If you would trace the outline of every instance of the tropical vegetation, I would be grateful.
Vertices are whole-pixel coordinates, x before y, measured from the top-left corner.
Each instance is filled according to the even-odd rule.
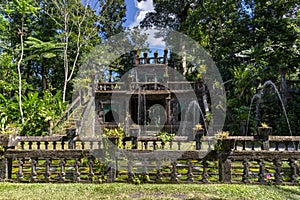
[[[51,1],[39,0],[3,0],[0,4],[0,110],[1,119],[0,123],[1,133],[8,133],[17,131],[23,135],[47,135],[54,120],[58,118],[72,99],[72,93],[76,75],[85,58],[95,46],[102,44],[110,37],[125,30],[124,26],[126,7],[124,0],[55,0]],[[261,90],[264,82],[271,79],[280,89],[282,81],[282,72],[285,71],[289,80],[296,80],[300,72],[299,59],[300,53],[300,3],[295,0],[286,1],[282,0],[244,0],[212,1],[184,0],[178,1],[154,0],[154,12],[149,12],[141,23],[141,27],[161,27],[179,31],[199,42],[215,61],[225,84],[228,108],[225,129],[235,134],[239,134],[239,123],[247,118],[250,108],[251,99],[254,94]],[[261,107],[261,120],[267,122],[277,134],[288,134],[286,119],[278,99],[273,92],[265,92],[264,103]],[[285,102],[293,133],[299,133],[300,115],[300,97],[296,95]],[[130,55],[126,54],[116,65],[110,66],[109,76],[120,76],[130,69]],[[180,72],[190,79],[196,79],[199,73],[193,65],[186,64],[182,58],[177,64]],[[250,122],[261,124],[255,121],[252,113]],[[111,78],[105,80],[110,81],[117,80]]]

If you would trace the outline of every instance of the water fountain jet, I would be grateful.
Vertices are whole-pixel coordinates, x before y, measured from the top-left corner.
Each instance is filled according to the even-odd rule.
[[[268,80],[263,84],[262,89],[259,94],[256,94],[252,97],[250,105],[250,109],[248,115],[247,121],[246,134],[247,136],[249,126],[249,122],[251,110],[252,105],[256,97],[259,100],[257,105],[258,107],[261,102],[262,98],[262,96],[264,93],[266,87],[268,86],[272,86],[272,87],[275,91],[275,95],[276,93],[281,103],[285,116],[287,124],[289,130],[290,136],[293,136],[290,124],[288,118],[287,112],[281,96],[279,92],[277,87],[272,81]]]

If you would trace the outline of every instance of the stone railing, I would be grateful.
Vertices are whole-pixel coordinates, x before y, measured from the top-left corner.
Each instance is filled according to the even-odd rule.
[[[255,152],[225,151],[212,151],[208,152],[198,151],[156,151],[142,152],[138,154],[133,154],[129,151],[124,153],[128,161],[123,167],[127,169],[128,180],[132,180],[138,176],[144,177],[148,176],[152,182],[161,182],[184,183],[192,182],[199,183],[215,183],[219,182],[230,183],[240,183],[271,184],[275,183],[298,184],[300,152],[289,153],[285,152],[267,152],[269,151]],[[167,166],[164,162],[168,159]]]
[[[208,152],[204,151],[176,151],[158,150],[154,151],[148,150],[136,150],[116,151],[109,164],[105,162],[105,150],[14,150],[10,149],[5,152],[4,156],[1,160],[1,176],[2,180],[16,181],[21,182],[91,182],[98,183],[103,181],[108,182],[112,182],[116,180],[134,182],[139,181],[143,182],[184,183],[240,183],[263,184],[299,184],[299,170],[300,152],[275,152],[263,151],[259,152],[253,151],[212,151]],[[11,166],[11,171],[3,169],[9,169]]]
[[[4,156],[5,158],[1,160],[1,168],[6,166],[6,172],[2,170],[1,179],[6,180],[22,182],[100,182],[103,176],[108,176],[105,181],[111,181],[110,178],[115,176],[109,174],[111,170],[96,160],[95,155],[103,152],[100,150],[96,151],[82,150],[14,150],[10,149],[5,152]]]
[[[103,82],[99,83],[98,84],[96,88],[97,91],[101,91],[103,92],[107,91],[109,92],[116,91],[120,91],[121,88],[125,89],[124,88],[124,82],[104,82],[102,83]]]
[[[63,149],[71,149],[72,147],[72,141],[74,137],[75,133],[75,131],[72,137],[72,134],[71,134],[64,136],[44,136],[46,137],[40,136],[15,136],[10,139],[8,145],[9,148],[12,148],[22,150],[35,150],[33,149],[39,150],[41,149],[44,150],[52,149],[50,150]],[[68,131],[71,132],[71,130]]]
[[[139,56],[141,55],[138,55],[137,51],[133,51],[134,59],[134,63],[137,67],[137,65],[156,64],[162,64],[167,65],[168,63],[168,57],[167,59],[168,50],[164,50],[164,55],[161,57],[158,56],[158,52],[155,52],[153,56],[154,57],[148,57],[148,53],[146,52],[143,53],[142,57]]]
[[[269,136],[270,150],[260,150],[261,146],[265,140],[253,137],[230,137],[221,141],[223,142],[234,139],[235,143],[232,149],[204,150],[181,150],[177,147],[186,142],[186,137],[176,137],[170,142],[163,144],[154,136],[140,136],[135,142],[129,137],[124,140],[126,148],[122,150],[107,144],[100,138],[73,138],[72,146],[68,144],[62,148],[57,147],[68,137],[13,137],[9,139],[3,136],[1,142],[4,148],[0,160],[0,179],[6,181],[29,182],[90,182],[94,183],[120,181],[138,182],[186,183],[239,183],[262,184],[299,184],[300,149],[287,148],[280,145],[289,142],[299,142],[298,137],[281,137]],[[201,142],[211,139],[203,136]],[[278,143],[278,149],[272,145]],[[138,149],[132,149],[135,143]],[[56,142],[56,150],[54,147],[53,142]],[[252,149],[253,143],[258,144]],[[77,149],[66,149],[70,147]]]
[[[5,138],[7,144],[12,148],[22,150],[44,150],[51,149],[49,150],[64,149],[99,149],[103,148],[103,138],[99,137],[80,137],[76,135],[75,130],[69,130],[69,134],[65,136],[39,136],[41,137],[33,136],[13,136],[9,139]],[[239,151],[258,151],[262,150],[275,151],[300,151],[300,136],[269,136],[266,138],[262,138],[258,136],[230,136],[225,140],[233,140],[235,141],[233,149]],[[191,143],[191,139],[186,136],[175,136],[171,141],[163,143],[158,137],[150,135],[144,135],[140,136],[127,136],[122,139],[122,142],[125,149],[131,149],[135,147],[142,150],[155,150],[164,148],[166,149],[181,150],[181,145],[185,143]],[[204,134],[194,136],[195,146],[198,146],[197,150],[201,150],[202,143],[207,144],[212,144],[217,138],[204,136]],[[167,130],[175,127],[164,127]],[[137,135],[133,131],[131,129],[132,135]]]
[[[140,65],[153,64],[165,64],[163,65],[167,64],[167,60],[166,57],[145,57],[143,58],[137,58],[136,61],[136,65]]]
[[[150,90],[155,91],[169,91],[167,90],[174,91],[179,91],[190,92],[191,90],[198,89],[199,91],[200,85],[198,82],[178,81],[177,82],[173,81],[167,81],[166,83],[162,83],[158,81],[137,82],[133,81],[128,85],[127,85],[123,82],[116,82],[108,83],[104,82],[98,83],[96,88],[97,92],[107,93],[110,92],[131,92],[139,89],[143,90],[141,92]]]
[[[300,136],[268,136],[267,138],[263,138],[258,136],[231,136],[230,138],[234,139],[235,141],[235,150],[240,150],[244,151],[249,150],[260,150],[279,151],[297,151],[299,150],[300,140]]]
[[[224,169],[226,173],[224,175],[225,179],[222,180],[225,182],[252,183],[267,184],[279,184],[283,183],[288,184],[299,184],[299,177],[300,173],[299,170],[300,152],[298,151],[289,152],[285,151],[280,152],[262,151],[234,151],[227,155],[223,155],[221,156],[223,160],[221,164],[221,169]]]

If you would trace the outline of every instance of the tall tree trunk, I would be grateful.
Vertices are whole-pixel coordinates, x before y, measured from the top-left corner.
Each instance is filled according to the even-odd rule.
[[[64,53],[64,65],[65,75],[64,80],[63,97],[63,101],[64,103],[66,99],[67,89],[68,82],[71,80],[75,70],[77,62],[78,62],[80,51],[82,44],[80,43],[81,31],[81,26],[84,20],[85,20],[87,5],[85,8],[85,12],[81,20],[81,21],[78,22],[78,29],[77,44],[77,48],[75,58],[72,65],[70,69],[71,69],[70,74],[69,71],[68,50],[69,40],[69,24],[68,26],[69,20],[69,13],[67,9],[68,8],[65,8],[64,15],[64,22],[65,36],[64,40],[65,44]]]
[[[24,19],[22,18],[21,30],[19,30],[21,46],[21,53],[20,58],[17,65],[18,74],[19,82],[19,86],[18,90],[19,94],[19,100],[18,98],[19,104],[19,108],[21,119],[22,124],[24,124],[24,118],[22,106],[22,82],[21,69],[21,65],[23,58],[24,54],[24,50],[23,35]]]
[[[63,104],[66,100],[66,96],[68,80],[69,65],[68,64],[68,46],[69,45],[68,42],[69,37],[68,26],[68,12],[66,8],[65,7],[64,18],[64,27],[65,31],[64,40],[65,44],[64,51],[64,73],[65,71],[64,77],[64,81],[63,94],[62,92],[63,98]]]
[[[43,90],[46,90],[47,88],[47,81],[45,69],[42,65],[41,73],[42,77],[42,86]]]
[[[63,104],[66,100],[67,84],[68,83],[67,78],[68,80],[68,67],[67,52],[67,47],[65,47],[64,50],[64,72],[65,70],[64,79],[64,84],[62,96],[63,96]]]

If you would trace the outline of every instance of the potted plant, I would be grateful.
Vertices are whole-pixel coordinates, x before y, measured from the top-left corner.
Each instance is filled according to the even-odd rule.
[[[196,143],[196,150],[200,150],[201,148],[201,139],[204,135],[204,129],[202,124],[198,123],[198,125],[197,123],[193,129],[193,139],[195,139]]]
[[[111,129],[105,128],[103,133],[103,137],[107,138],[110,141],[115,145],[120,148],[122,148],[122,142],[124,135],[125,137],[125,131],[124,133],[123,127],[116,127],[118,128],[113,128]]]
[[[204,133],[204,129],[202,124],[198,123],[198,125],[197,123],[193,129],[195,135],[198,134],[202,134],[202,137]]]
[[[216,142],[215,149],[217,150],[230,151],[234,148],[235,142],[235,140],[230,138],[229,137],[229,132],[227,131],[218,131],[216,135],[217,139],[217,144]]]
[[[164,149],[164,146],[166,142],[168,142],[172,141],[172,140],[175,136],[175,134],[173,133],[169,133],[165,131],[161,131],[163,132],[160,132],[154,135],[162,142],[162,149]]]

